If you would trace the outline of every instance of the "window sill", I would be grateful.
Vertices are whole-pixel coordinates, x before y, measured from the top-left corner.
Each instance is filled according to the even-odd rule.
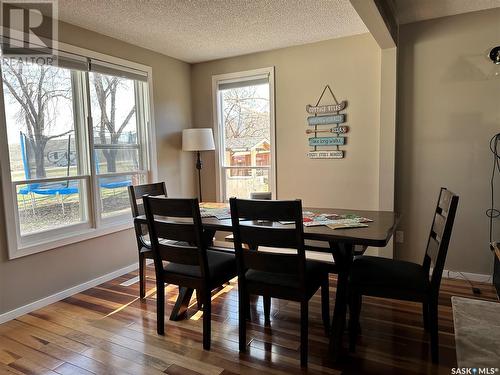
[[[66,235],[60,235],[52,239],[32,245],[21,246],[9,252],[9,259],[11,260],[38,253],[50,250],[69,245],[91,239],[134,228],[133,227],[133,223],[131,218],[127,218],[127,221],[123,220],[112,224],[108,224],[99,228],[90,228],[72,232]]]

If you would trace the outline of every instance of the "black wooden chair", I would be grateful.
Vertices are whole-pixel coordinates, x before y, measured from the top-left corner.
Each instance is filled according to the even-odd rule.
[[[167,196],[167,192],[165,182],[159,182],[128,187],[129,196],[133,219],[144,214],[144,209],[142,199],[143,195],[154,196]],[[147,225],[134,223],[139,257],[139,272],[140,294],[141,299],[145,297],[146,281],[145,273],[146,261],[148,259],[153,259],[153,255],[150,243],[146,236],[148,235]]]
[[[156,272],[157,296],[157,331],[159,335],[164,335],[164,310],[165,306],[164,287],[166,283],[199,290],[203,306],[203,348],[209,351],[211,340],[211,291],[221,286],[236,276],[236,263],[234,254],[207,249],[206,241],[204,237],[198,201],[197,199],[178,199],[143,196],[144,206],[147,219]]]
[[[301,306],[301,366],[307,366],[308,346],[308,302],[321,286],[322,317],[325,331],[328,335],[329,328],[329,292],[328,269],[323,263],[312,261],[306,261],[304,245],[301,200],[290,201],[242,200],[231,197],[230,202],[236,256],[238,268],[239,318],[239,348],[241,352],[246,352],[246,313],[249,308],[249,295],[263,295],[265,324],[270,325],[270,317],[271,297],[299,302]],[[256,248],[262,246],[287,249],[297,249],[294,253],[263,252],[245,248],[241,245],[251,243]],[[281,225],[281,221],[292,221],[293,224]]]
[[[423,304],[423,317],[425,329],[430,331],[432,361],[437,363],[439,358],[438,351],[438,300],[440,285],[453,225],[458,203],[459,197],[445,188],[441,188],[427,245],[426,251],[422,265],[414,263],[377,257],[363,256],[355,259],[351,269],[349,289],[350,299],[350,318],[349,323],[350,349],[354,352],[357,335],[359,331],[359,318],[363,295],[420,302]]]

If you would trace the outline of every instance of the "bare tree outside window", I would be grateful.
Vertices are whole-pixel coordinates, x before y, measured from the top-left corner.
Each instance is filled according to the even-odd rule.
[[[73,132],[73,125],[69,130],[67,124],[62,124],[57,122],[61,104],[71,106],[71,79],[69,71],[44,65],[26,64],[13,60],[4,59],[2,64],[4,89],[7,88],[6,95],[12,104],[19,104],[16,116],[20,131],[24,132],[35,159],[35,175],[30,178],[46,178],[45,157],[45,150],[48,142],[53,139],[58,138]]]
[[[223,90],[224,114],[224,123],[226,139],[231,139],[251,137],[256,137],[269,138],[270,131],[269,126],[269,100],[268,96],[264,96],[259,93],[256,86],[249,86],[240,88]]]
[[[129,124],[131,124],[133,119],[135,120],[136,107],[134,102],[130,103],[125,103],[121,101],[117,102],[119,94],[119,89],[129,91],[132,81],[123,78],[96,73],[91,74],[91,82],[93,85],[95,96],[92,98],[97,102],[97,106],[92,106],[100,112],[94,115],[94,131],[98,136],[100,145],[115,145],[120,142],[120,138]],[[116,165],[118,149],[111,148],[101,150],[106,160],[107,168],[108,173],[117,171]]]

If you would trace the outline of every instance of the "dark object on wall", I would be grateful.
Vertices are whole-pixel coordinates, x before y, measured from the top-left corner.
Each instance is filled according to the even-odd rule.
[[[491,59],[494,64],[500,65],[500,46],[495,46],[497,47],[493,47],[488,54],[489,59]]]

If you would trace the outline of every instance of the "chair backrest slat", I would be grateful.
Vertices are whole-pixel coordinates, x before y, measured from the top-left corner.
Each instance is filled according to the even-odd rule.
[[[192,222],[190,223],[186,223],[174,221],[167,221],[156,219],[155,218],[154,223],[156,233],[159,239],[167,239],[173,241],[178,241],[192,243],[196,242],[196,229]]]
[[[293,274],[298,274],[298,263],[297,254],[281,254],[265,252],[261,252],[252,250],[242,251],[243,261],[246,269],[254,269],[266,272],[274,273]]]
[[[441,188],[429,237],[423,263],[424,268],[429,274],[431,285],[431,291],[437,297],[446,259],[447,253],[459,200],[458,196],[445,188]],[[432,274],[430,271],[432,266]]]
[[[261,221],[263,222],[252,221],[250,222],[246,221],[240,222],[240,236],[241,242],[255,245],[282,248],[296,248],[297,244],[297,240],[295,232],[295,228],[275,227],[271,226],[271,222]],[[286,225],[290,227],[295,225]],[[254,242],[258,240],[258,244]]]
[[[179,199],[144,196],[143,198],[150,236],[157,274],[163,270],[163,261],[167,261],[184,265],[199,266],[201,275],[204,277],[208,274],[208,264],[207,260],[206,247],[203,241],[203,232],[198,200],[196,199]]]
[[[193,218],[194,210],[199,212],[199,207],[193,207],[194,201],[193,199],[187,199],[171,198],[165,199],[160,198],[152,200],[155,204],[150,206],[151,214],[165,217],[188,218]]]
[[[305,278],[305,257],[302,218],[302,208],[300,200],[286,201],[254,200],[247,200],[231,198],[230,202],[235,248],[239,270],[239,276],[242,277],[247,269],[269,272],[295,274],[300,279]],[[296,249],[296,254],[288,254],[266,251],[265,252],[243,249],[243,244],[248,244],[252,249],[261,246]],[[279,222],[292,222],[293,224],[283,224]]]
[[[142,199],[143,195],[154,196],[167,196],[167,192],[165,182],[160,182],[156,183],[146,184],[133,186],[133,185],[128,186],[129,195],[132,211],[133,218],[144,214],[144,209]]]
[[[159,254],[162,260],[170,262],[175,263],[186,265],[190,265],[195,266],[200,264],[199,259],[199,251],[198,247],[193,246],[179,245],[172,243],[167,244],[160,242],[158,245]]]
[[[284,221],[295,221],[297,213],[297,202],[301,202],[299,200],[295,201],[276,201],[252,199],[237,199],[238,217],[247,220],[254,220],[275,222]]]

